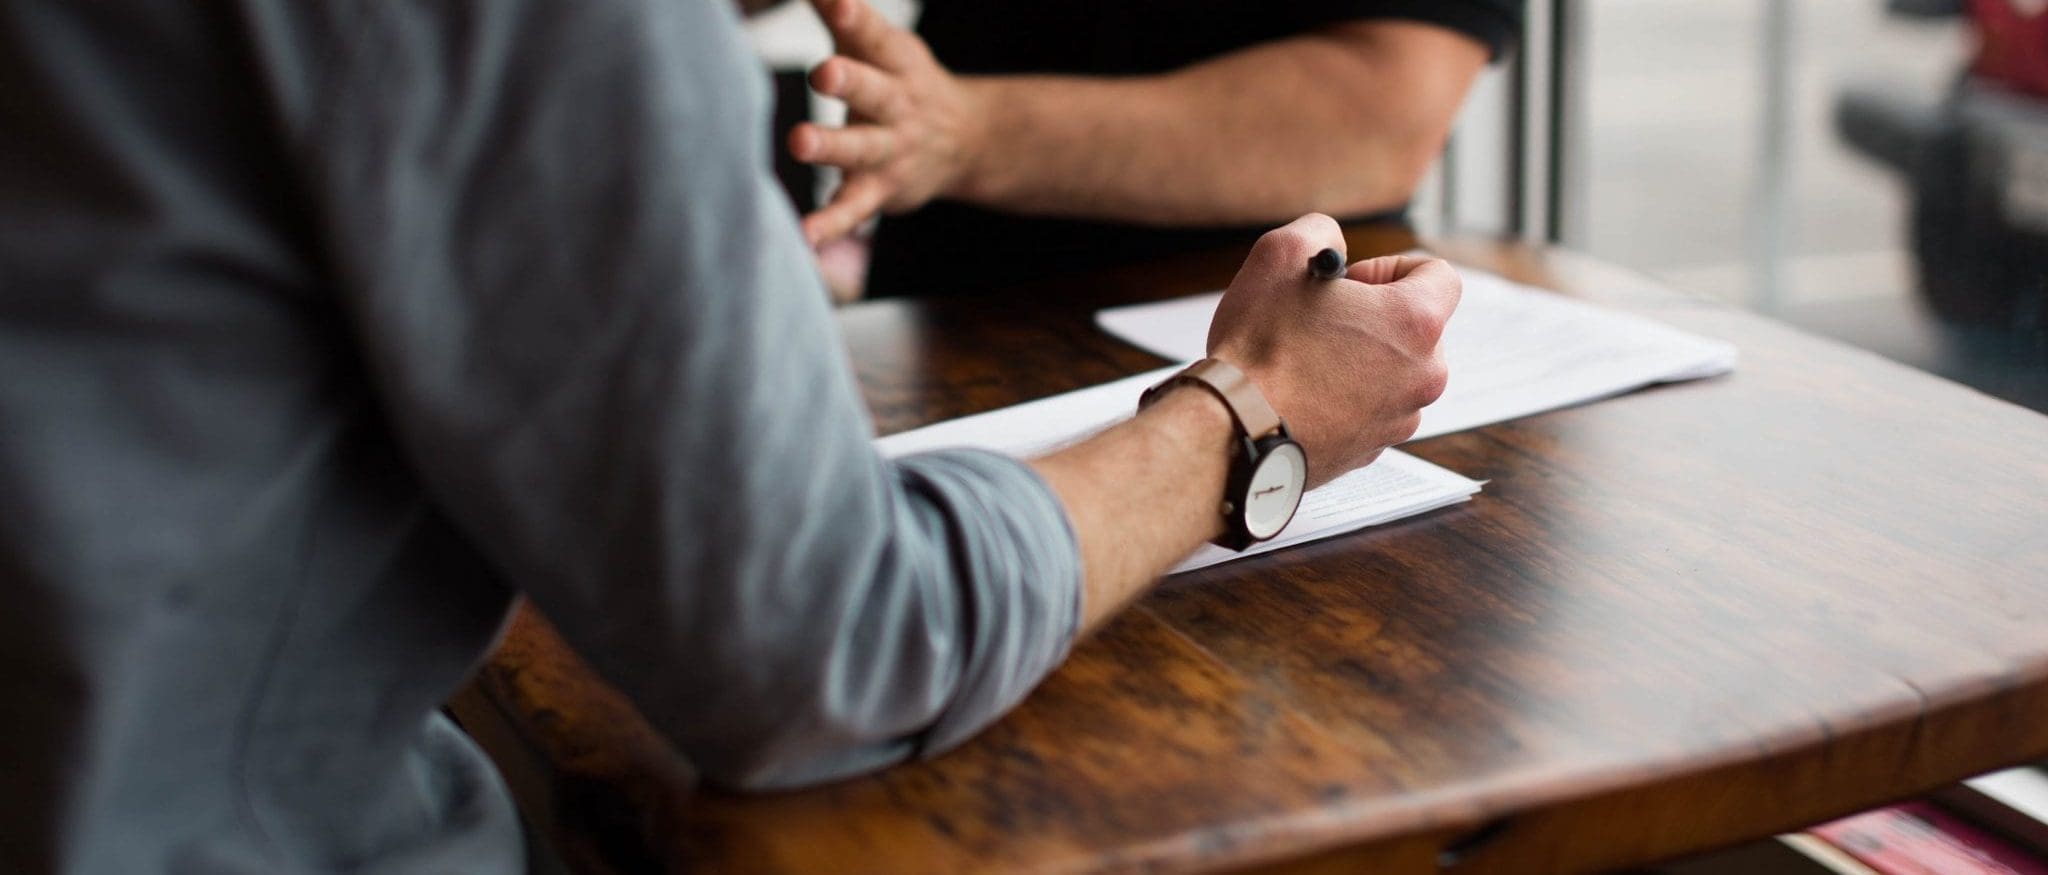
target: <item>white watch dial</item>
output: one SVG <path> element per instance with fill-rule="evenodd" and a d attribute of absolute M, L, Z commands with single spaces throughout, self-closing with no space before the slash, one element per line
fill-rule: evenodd
<path fill-rule="evenodd" d="M 1287 443 L 1276 446 L 1260 462 L 1252 477 L 1246 500 L 1247 529 L 1255 539 L 1268 539 L 1279 533 L 1292 518 L 1304 490 L 1306 475 L 1305 455 L 1297 444 Z"/>

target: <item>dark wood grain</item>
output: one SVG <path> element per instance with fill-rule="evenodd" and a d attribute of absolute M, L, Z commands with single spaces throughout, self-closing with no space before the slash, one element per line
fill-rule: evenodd
<path fill-rule="evenodd" d="M 1565 253 L 1475 242 L 1443 247 L 1457 258 L 1737 343 L 1743 356 L 1737 373 L 1413 444 L 1412 452 L 1489 484 L 1472 503 L 1418 519 L 1177 577 L 1088 642 L 1017 711 L 955 753 L 812 791 L 749 798 L 695 790 L 671 751 L 531 616 L 515 627 L 464 706 L 503 719 L 491 747 L 582 868 L 592 871 L 892 872 L 1282 869 L 1289 871 L 1582 871 L 1654 860 L 1802 825 L 2048 753 L 2048 419 L 1739 311 L 1677 297 L 1638 277 Z M 841 315 L 851 355 L 884 433 L 1104 381 L 1162 363 L 1093 329 L 1099 306 L 1203 291 L 1226 283 L 1241 253 L 1221 252 L 1001 296 L 856 305 Z M 1414 242 L 1397 229 L 1352 228 L 1352 254 L 1400 250 Z"/>

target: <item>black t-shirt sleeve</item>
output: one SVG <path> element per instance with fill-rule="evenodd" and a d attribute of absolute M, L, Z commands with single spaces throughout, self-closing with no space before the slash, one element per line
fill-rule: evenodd
<path fill-rule="evenodd" d="M 1251 45 L 1304 33 L 1339 22 L 1402 19 L 1438 24 L 1480 41 L 1496 59 L 1514 44 L 1522 25 L 1525 0 L 1292 0 L 1280 3 L 1254 3 L 1249 0 L 925 0 L 917 29 L 940 61 L 955 72 L 972 75 L 1033 74 L 1108 75 L 1146 75 L 1172 70 Z"/>
<path fill-rule="evenodd" d="M 1517 42 L 1523 25 L 1525 0 L 1303 0 L 1289 5 L 1287 15 L 1294 30 L 1304 30 L 1344 21 L 1383 19 L 1413 20 L 1441 26 L 1467 35 L 1485 45 L 1493 58 L 1498 59 Z"/>

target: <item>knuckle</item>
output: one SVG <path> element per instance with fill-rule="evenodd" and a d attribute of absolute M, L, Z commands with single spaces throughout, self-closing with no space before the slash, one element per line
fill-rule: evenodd
<path fill-rule="evenodd" d="M 1254 247 L 1253 253 L 1256 258 L 1275 264 L 1297 259 L 1305 259 L 1313 252 L 1314 243 L 1309 234 L 1297 225 L 1287 225 L 1268 231 L 1260 237 Z"/>
<path fill-rule="evenodd" d="M 1441 259 L 1435 259 L 1442 268 L 1441 272 L 1447 276 L 1446 286 L 1449 297 L 1454 301 L 1462 297 L 1463 285 L 1463 275 L 1447 262 Z"/>
<path fill-rule="evenodd" d="M 1419 429 L 1421 418 L 1419 413 L 1412 413 L 1396 421 L 1389 433 L 1390 438 L 1386 444 L 1390 446 L 1405 442 L 1414 436 Z"/>
<path fill-rule="evenodd" d="M 1463 276 L 1446 264 L 1443 273 L 1447 275 L 1443 290 L 1439 297 L 1439 306 L 1440 322 L 1447 322 L 1462 300 L 1463 286 Z"/>
<path fill-rule="evenodd" d="M 1406 339 L 1424 348 L 1434 348 L 1440 340 L 1446 324 L 1446 315 L 1424 298 L 1414 295 L 1403 295 L 1399 324 Z"/>
<path fill-rule="evenodd" d="M 1403 297 L 1393 319 L 1396 335 L 1405 344 L 1412 348 L 1427 348 L 1434 345 L 1439 325 L 1428 309 L 1412 298 Z"/>
<path fill-rule="evenodd" d="M 1303 261 L 1323 248 L 1342 245 L 1341 228 L 1334 219 L 1319 213 L 1309 213 L 1293 221 L 1265 232 L 1254 246 L 1253 257 L 1263 260 L 1269 259 L 1274 263 Z"/>
<path fill-rule="evenodd" d="M 1282 247 L 1302 242 L 1306 236 L 1294 226 L 1288 225 L 1274 228 L 1261 235 L 1256 245 L 1264 248 Z"/>
<path fill-rule="evenodd" d="M 1329 215 L 1318 212 L 1310 212 L 1302 216 L 1300 221 L 1311 235 L 1323 234 L 1331 236 L 1341 236 L 1341 227 L 1337 221 Z"/>
<path fill-rule="evenodd" d="M 1449 383 L 1449 369 L 1441 354 L 1433 354 L 1423 367 L 1418 388 L 1417 407 L 1426 407 L 1441 398 Z"/>
<path fill-rule="evenodd" d="M 1463 275 L 1443 259 L 1432 259 L 1432 269 L 1427 275 L 1430 281 L 1426 289 L 1441 315 L 1441 319 L 1447 320 L 1461 299 L 1463 290 Z"/>

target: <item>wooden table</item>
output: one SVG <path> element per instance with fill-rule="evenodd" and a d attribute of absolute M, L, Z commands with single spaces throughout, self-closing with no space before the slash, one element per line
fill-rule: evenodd
<path fill-rule="evenodd" d="M 1175 578 L 1086 643 L 1016 711 L 963 748 L 935 760 L 801 793 L 748 798 L 692 790 L 687 767 L 534 616 L 524 613 L 457 711 L 501 761 L 518 794 L 577 869 L 592 871 L 884 872 L 1202 870 L 1529 872 L 1598 869 L 1663 858 L 1808 824 L 2048 753 L 2048 419 L 1737 310 L 1675 296 L 1636 276 L 1566 253 L 1476 242 L 1441 248 L 1458 259 L 1737 343 L 1743 356 L 1737 373 L 1412 444 L 1411 452 L 1489 484 L 1471 503 L 1404 522 Z M 862 386 L 884 433 L 1109 380 L 1162 363 L 1095 330 L 1090 314 L 1104 305 L 1219 288 L 1242 253 L 1217 252 L 1017 295 L 861 304 L 841 313 Z M 1352 228 L 1354 256 L 1412 245 L 1396 228 Z"/>

